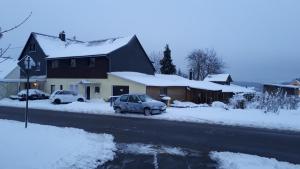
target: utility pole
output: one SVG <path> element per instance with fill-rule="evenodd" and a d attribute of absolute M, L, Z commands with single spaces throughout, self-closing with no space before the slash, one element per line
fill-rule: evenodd
<path fill-rule="evenodd" d="M 30 69 L 29 71 L 30 65 L 30 57 L 27 57 L 25 61 L 25 64 L 27 64 L 26 74 L 27 78 L 26 87 L 27 91 L 26 89 L 26 101 L 25 116 L 25 128 L 27 128 L 28 120 L 28 108 L 29 92 L 29 84 L 30 86 L 29 79 L 29 75 L 30 71 L 29 73 Z"/>

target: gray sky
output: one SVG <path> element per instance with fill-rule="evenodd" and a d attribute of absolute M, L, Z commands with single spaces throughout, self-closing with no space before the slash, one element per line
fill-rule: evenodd
<path fill-rule="evenodd" d="M 57 35 L 62 30 L 66 31 L 67 36 L 75 36 L 80 40 L 91 40 L 136 34 L 144 47 L 147 53 L 162 50 L 167 42 L 170 46 L 174 63 L 182 69 L 186 69 L 185 57 L 194 49 L 201 48 L 214 48 L 227 64 L 226 72 L 232 74 L 234 80 L 241 81 L 275 82 L 286 81 L 300 76 L 300 0 L 196 0 L 192 1 L 160 0 L 143 1 L 137 0 L 118 1 L 114 0 L 63 0 L 50 0 L 46 1 L 34 0 L 2 0 L 0 14 L 0 26 L 4 29 L 19 22 L 32 11 L 33 15 L 29 21 L 19 29 L 9 33 L 0 41 L 0 47 L 4 47 L 10 43 L 14 46 L 23 46 L 32 31 L 53 35 Z"/>

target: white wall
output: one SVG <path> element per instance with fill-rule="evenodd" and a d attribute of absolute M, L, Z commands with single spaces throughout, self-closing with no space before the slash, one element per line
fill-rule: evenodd
<path fill-rule="evenodd" d="M 61 79 L 48 78 L 46 82 L 44 91 L 48 93 L 50 93 L 51 87 L 51 85 L 55 85 L 57 91 L 58 89 L 59 91 L 60 85 L 63 85 L 63 89 L 68 90 L 70 85 L 73 84 L 78 84 L 79 92 L 81 95 L 85 96 L 85 87 L 83 84 L 79 84 L 78 83 L 82 80 L 88 81 L 92 83 L 93 84 L 85 84 L 91 87 L 91 98 L 102 98 L 106 100 L 107 99 L 112 95 L 112 86 L 117 85 L 122 85 L 129 86 L 129 92 L 132 93 L 146 93 L 146 86 L 141 84 L 126 80 L 120 78 L 109 74 L 107 79 Z M 99 94 L 95 93 L 95 86 L 100 86 L 100 92 Z"/>

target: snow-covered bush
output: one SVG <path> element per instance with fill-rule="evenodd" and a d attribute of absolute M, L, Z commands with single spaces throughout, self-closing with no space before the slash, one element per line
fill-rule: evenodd
<path fill-rule="evenodd" d="M 299 108 L 300 98 L 297 96 L 292 96 L 285 94 L 283 94 L 278 91 L 279 92 L 271 93 L 272 94 L 266 93 L 257 95 L 254 97 L 253 97 L 251 101 L 246 103 L 247 104 L 247 108 L 256 108 L 264 110 L 265 113 L 269 112 L 278 113 L 279 113 L 280 109 L 294 110 Z"/>
<path fill-rule="evenodd" d="M 246 98 L 241 94 L 235 94 L 229 101 L 229 105 L 231 108 L 238 109 L 243 109 L 245 108 Z"/>

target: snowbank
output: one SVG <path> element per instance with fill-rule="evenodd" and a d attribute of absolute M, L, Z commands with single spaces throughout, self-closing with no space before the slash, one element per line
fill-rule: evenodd
<path fill-rule="evenodd" d="M 223 169 L 300 169 L 300 165 L 297 165 L 286 162 L 280 162 L 273 158 L 269 158 L 261 157 L 254 155 L 249 155 L 240 153 L 222 152 L 211 152 L 210 157 L 218 162 L 219 166 L 218 168 Z"/>
<path fill-rule="evenodd" d="M 88 133 L 82 130 L 70 128 L 61 128 L 49 126 L 33 124 L 29 124 L 27 129 L 24 128 L 24 123 L 5 120 L 0 120 L 0 135 L 2 136 L 0 142 L 0 160 L 1 158 L 0 168 L 11 169 L 16 169 L 20 168 L 25 169 L 37 169 L 41 168 L 45 169 L 64 168 L 93 169 L 109 160 L 113 159 L 116 147 L 113 141 L 113 136 L 106 134 L 94 134 Z"/>
<path fill-rule="evenodd" d="M 172 107 L 183 108 L 188 108 L 203 107 L 209 107 L 209 105 L 207 104 L 196 104 L 192 102 L 186 102 L 175 100 L 174 99 L 173 104 L 171 104 Z"/>
<path fill-rule="evenodd" d="M 29 108 L 44 109 L 62 111 L 83 113 L 96 114 L 102 114 L 116 116 L 128 117 L 141 118 L 158 119 L 189 122 L 204 123 L 218 124 L 227 125 L 232 125 L 252 127 L 275 129 L 284 130 L 289 130 L 300 131 L 300 109 L 296 110 L 281 110 L 279 114 L 269 113 L 265 113 L 261 110 L 255 109 L 233 109 L 225 110 L 224 108 L 214 107 L 207 107 L 185 108 L 177 108 L 173 107 L 167 108 L 167 113 L 151 116 L 145 116 L 137 114 L 116 114 L 113 109 L 108 103 L 101 100 L 94 100 L 87 102 L 75 102 L 70 104 L 66 104 L 56 105 L 51 104 L 49 100 L 38 100 L 34 101 L 30 101 Z M 25 102 L 21 102 L 16 100 L 4 99 L 0 101 L 0 106 L 25 107 Z"/>
<path fill-rule="evenodd" d="M 86 113 L 95 114 L 110 114 L 114 113 L 114 111 L 112 107 L 110 107 L 110 105 L 104 101 L 100 99 L 91 100 L 86 102 L 75 102 L 67 104 L 62 104 L 58 105 L 52 104 L 50 100 L 46 99 L 47 100 L 30 100 L 29 103 L 29 107 L 34 109 L 53 110 L 59 111 L 74 112 Z M 0 100 L 0 106 L 23 107 L 25 107 L 26 102 L 24 101 L 13 100 L 5 98 L 5 99 Z"/>

